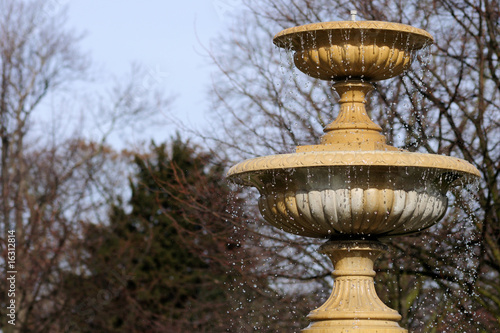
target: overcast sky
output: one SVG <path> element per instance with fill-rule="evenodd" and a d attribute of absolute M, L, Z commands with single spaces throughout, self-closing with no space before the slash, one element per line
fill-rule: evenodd
<path fill-rule="evenodd" d="M 173 93 L 178 96 L 173 108 L 174 112 L 193 126 L 201 127 L 208 106 L 206 102 L 211 70 L 204 46 L 230 23 L 232 13 L 236 10 L 239 0 L 192 0 L 176 1 L 154 0 L 102 0 L 98 1 L 80 0 L 52 0 L 54 4 L 67 5 L 69 17 L 68 26 L 87 33 L 81 44 L 84 50 L 90 52 L 93 63 L 105 71 L 118 76 L 123 75 L 130 71 L 131 62 L 142 63 L 156 77 L 155 84 L 160 84 L 166 93 Z M 173 134 L 173 128 L 156 135 L 157 140 L 165 140 Z"/>

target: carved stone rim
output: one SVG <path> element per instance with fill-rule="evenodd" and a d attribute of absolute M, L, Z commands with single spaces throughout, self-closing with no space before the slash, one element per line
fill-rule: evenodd
<path fill-rule="evenodd" d="M 404 24 L 391 22 L 379 21 L 333 21 L 329 22 L 321 22 L 303 25 L 286 29 L 280 32 L 274 36 L 273 41 L 278 47 L 287 48 L 289 47 L 289 39 L 302 33 L 327 31 L 334 30 L 373 30 L 371 31 L 381 30 L 408 33 L 415 35 L 422 39 L 422 43 L 419 48 L 424 46 L 426 44 L 430 44 L 434 42 L 434 38 L 427 31 Z"/>
<path fill-rule="evenodd" d="M 468 162 L 462 159 L 454 157 L 432 154 L 405 152 L 383 151 L 326 151 L 324 152 L 311 152 L 284 154 L 259 157 L 247 160 L 239 163 L 234 166 L 228 171 L 227 176 L 232 177 L 245 173 L 251 172 L 298 168 L 340 166 L 376 166 L 399 167 L 412 167 L 447 170 L 454 172 L 463 173 L 480 178 L 481 176 L 477 168 Z"/>

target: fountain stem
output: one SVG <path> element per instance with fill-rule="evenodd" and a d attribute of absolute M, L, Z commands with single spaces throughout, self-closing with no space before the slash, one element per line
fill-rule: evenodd
<path fill-rule="evenodd" d="M 303 146 L 297 147 L 297 152 L 316 151 L 371 151 L 375 150 L 392 151 L 397 151 L 398 149 L 387 144 L 385 136 L 381 134 L 382 128 L 373 122 L 368 115 L 365 107 L 367 94 L 373 90 L 373 86 L 370 82 L 356 81 L 352 80 L 350 81 L 334 83 L 333 88 L 340 96 L 340 109 L 338 117 L 324 129 L 325 135 L 321 138 L 320 145 Z"/>
<path fill-rule="evenodd" d="M 335 280 L 332 293 L 327 301 L 319 308 L 311 312 L 308 316 L 312 323 L 302 332 L 312 333 L 357 332 L 403 333 L 408 331 L 399 326 L 397 322 L 402 318 L 398 312 L 389 308 L 380 300 L 375 291 L 374 282 L 375 271 L 373 269 L 374 262 L 379 255 L 387 250 L 387 246 L 377 241 L 329 241 L 320 248 L 320 252 L 329 255 L 335 269 L 332 274 Z"/>
<path fill-rule="evenodd" d="M 369 130 L 379 132 L 381 131 L 381 127 L 373 122 L 368 116 L 365 107 L 366 101 L 366 97 L 373 89 L 372 84 L 367 82 L 341 82 L 333 84 L 333 88 L 340 96 L 339 102 L 340 106 L 340 111 L 338 117 L 323 130 L 327 133 L 334 130 L 345 129 L 352 129 Z"/>

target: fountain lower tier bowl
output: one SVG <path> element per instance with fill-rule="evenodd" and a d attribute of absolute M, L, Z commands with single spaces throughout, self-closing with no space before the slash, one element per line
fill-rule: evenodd
<path fill-rule="evenodd" d="M 420 49 L 433 42 L 432 36 L 426 31 L 402 24 L 389 22 L 371 21 L 341 21 L 339 22 L 326 22 L 310 24 L 291 28 L 282 31 L 274 37 L 274 43 L 279 47 L 294 51 L 294 62 L 297 68 L 310 76 L 325 80 L 362 79 L 368 81 L 375 81 L 390 78 L 400 74 L 409 67 L 416 50 Z"/>
<path fill-rule="evenodd" d="M 259 208 L 268 223 L 287 232 L 308 237 L 329 238 L 357 235 L 378 237 L 407 234 L 419 231 L 432 226 L 444 215 L 447 205 L 446 190 L 455 182 L 469 183 L 479 176 L 478 170 L 466 161 L 456 158 L 438 155 L 403 152 L 365 151 L 334 151 L 330 152 L 312 152 L 276 155 L 247 160 L 234 166 L 228 173 L 229 178 L 239 184 L 254 186 L 260 191 Z"/>

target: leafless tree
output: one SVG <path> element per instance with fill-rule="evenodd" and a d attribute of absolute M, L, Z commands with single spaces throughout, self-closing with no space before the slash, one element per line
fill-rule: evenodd
<path fill-rule="evenodd" d="M 52 104 L 46 101 L 59 100 L 74 82 L 85 79 L 90 62 L 79 48 L 80 36 L 65 27 L 64 8 L 56 6 L 54 1 L 44 0 L 26 1 L 0 0 L 0 186 L 1 192 L 0 213 L 0 243 L 2 254 L 1 290 L 0 303 L 3 309 L 14 299 L 16 307 L 15 326 L 6 322 L 11 319 L 3 314 L 0 321 L 3 332 L 49 332 L 49 327 L 64 307 L 64 299 L 57 287 L 62 273 L 68 270 L 80 270 L 78 253 L 71 250 L 71 244 L 81 236 L 81 226 L 89 221 L 91 216 L 98 216 L 101 208 L 112 197 L 113 189 L 119 185 L 120 155 L 112 150 L 106 142 L 110 133 L 167 106 L 169 101 L 162 96 L 154 94 L 154 89 L 145 92 L 139 89 L 143 73 L 135 71 L 136 76 L 123 81 L 113 89 L 106 98 L 79 102 L 85 103 L 87 111 L 100 115 L 93 125 L 99 124 L 103 130 L 90 138 L 78 121 L 65 123 L 61 121 L 68 112 L 73 112 L 73 117 L 79 119 L 80 115 L 74 112 L 78 103 L 71 101 L 75 108 L 60 103 Z M 9 260 L 7 248 L 9 234 L 15 234 L 15 263 L 11 270 L 16 270 L 15 297 L 7 294 L 6 264 Z M 47 126 L 40 126 L 41 121 L 46 122 L 50 114 L 56 114 Z M 61 129 L 61 124 L 69 127 Z"/>

